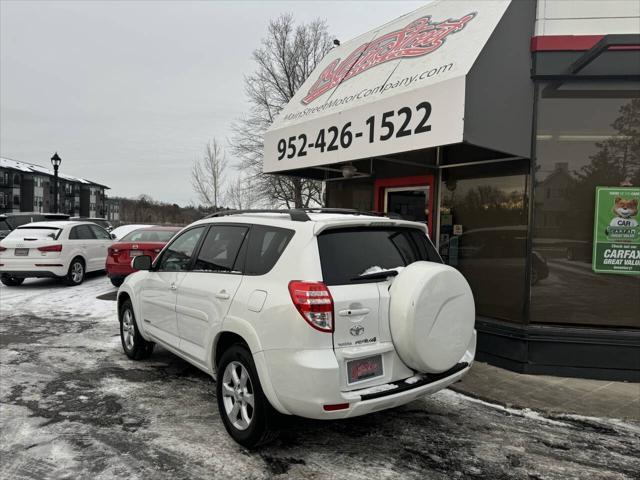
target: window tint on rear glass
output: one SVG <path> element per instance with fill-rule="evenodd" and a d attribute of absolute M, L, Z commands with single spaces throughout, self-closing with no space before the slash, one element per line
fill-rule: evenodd
<path fill-rule="evenodd" d="M 441 259 L 426 235 L 418 230 L 409 228 L 354 228 L 350 229 L 329 230 L 319 235 L 318 241 L 324 282 L 330 285 L 339 285 L 369 281 L 377 281 L 369 279 L 358 280 L 358 277 L 374 267 L 378 267 L 383 270 L 406 266 L 416 261 L 428 261 L 442 263 Z"/>
<path fill-rule="evenodd" d="M 123 237 L 119 242 L 162 242 L 167 243 L 178 231 L 165 230 L 139 229 L 132 232 Z"/>
<path fill-rule="evenodd" d="M 274 266 L 284 251 L 295 231 L 286 229 L 268 226 L 254 225 L 249 235 L 248 246 L 244 273 L 248 275 L 262 275 L 268 273 Z"/>
<path fill-rule="evenodd" d="M 72 227 L 69 236 L 69 240 L 89 240 L 96 239 L 92 231 L 88 225 L 80 225 Z"/>
<path fill-rule="evenodd" d="M 245 238 L 248 228 L 243 226 L 236 226 L 214 225 L 210 229 L 203 243 L 195 263 L 194 271 L 223 272 L 232 272 L 239 251 Z"/>

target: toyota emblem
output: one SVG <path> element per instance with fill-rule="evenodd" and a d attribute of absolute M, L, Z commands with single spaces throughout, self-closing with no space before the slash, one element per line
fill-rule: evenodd
<path fill-rule="evenodd" d="M 364 331 L 365 330 L 363 326 L 361 325 L 355 325 L 349 330 L 351 335 L 354 336 L 360 336 Z"/>

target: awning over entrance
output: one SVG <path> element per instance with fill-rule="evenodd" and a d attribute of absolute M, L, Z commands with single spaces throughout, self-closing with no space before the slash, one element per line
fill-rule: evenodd
<path fill-rule="evenodd" d="M 483 0 L 464 1 L 436 0 L 417 10 L 343 44 L 329 52 L 282 112 L 265 135 L 264 172 L 290 172 L 434 147 L 464 143 L 514 156 L 530 156 L 533 87 L 530 77 L 530 55 L 529 48 L 535 13 L 535 1 Z"/>

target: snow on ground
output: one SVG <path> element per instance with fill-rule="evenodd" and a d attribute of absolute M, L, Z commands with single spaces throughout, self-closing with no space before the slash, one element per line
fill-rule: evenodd
<path fill-rule="evenodd" d="M 130 362 L 121 351 L 114 301 L 96 299 L 114 291 L 105 276 L 94 276 L 78 287 L 64 287 L 51 280 L 31 280 L 17 288 L 0 287 L 0 478 L 14 479 L 81 478 L 104 479 L 115 478 L 238 479 L 295 478 L 334 479 L 411 478 L 546 478 L 636 478 L 640 468 L 640 424 L 618 420 L 567 415 L 545 416 L 537 412 L 500 407 L 446 390 L 399 408 L 345 421 L 325 422 L 291 418 L 285 420 L 280 440 L 256 452 L 248 452 L 233 442 L 224 430 L 215 405 L 213 380 L 198 370 L 159 347 L 149 361 Z"/>

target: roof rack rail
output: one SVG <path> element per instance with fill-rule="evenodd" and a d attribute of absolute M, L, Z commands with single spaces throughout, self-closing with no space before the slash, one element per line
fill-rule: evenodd
<path fill-rule="evenodd" d="M 240 209 L 222 210 L 206 216 L 205 218 L 210 218 L 227 216 L 240 214 L 263 213 L 272 213 L 285 214 L 289 215 L 292 221 L 299 221 L 303 222 L 311 220 L 307 213 L 329 213 L 351 215 L 353 215 L 386 216 L 378 212 L 364 211 L 353 209 L 340 208 L 306 207 L 307 208 L 291 209 Z"/>
<path fill-rule="evenodd" d="M 288 214 L 292 221 L 302 221 L 300 222 L 310 221 L 309 217 L 304 210 L 300 209 L 238 209 L 236 210 L 225 210 L 216 212 L 206 216 L 205 218 L 221 217 L 240 214 L 263 213 L 269 213 Z"/>
<path fill-rule="evenodd" d="M 380 216 L 380 214 L 375 212 L 369 211 L 363 211 L 355 209 L 341 208 L 334 208 L 316 207 L 318 208 L 311 207 L 307 207 L 302 209 L 304 212 L 315 213 L 331 213 L 353 215 L 367 215 Z"/>

